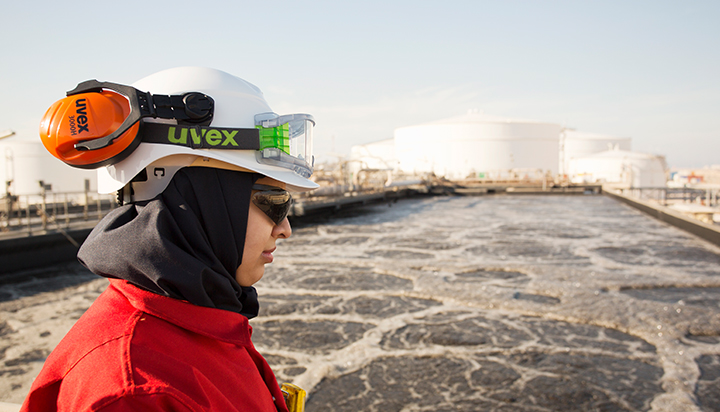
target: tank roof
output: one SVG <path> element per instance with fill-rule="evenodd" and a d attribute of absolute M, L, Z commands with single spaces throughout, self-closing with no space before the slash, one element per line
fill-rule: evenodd
<path fill-rule="evenodd" d="M 640 159 L 661 158 L 664 156 L 647 153 L 629 151 L 617 149 L 613 149 L 584 156 L 581 158 L 621 158 Z"/>
<path fill-rule="evenodd" d="M 466 114 L 445 119 L 415 125 L 407 126 L 410 127 L 428 125 L 457 124 L 468 123 L 516 123 L 539 124 L 550 124 L 560 126 L 559 124 L 550 122 L 536 121 L 535 120 L 511 118 L 487 114 L 482 111 L 469 110 Z"/>
<path fill-rule="evenodd" d="M 565 129 L 565 137 L 567 138 L 585 140 L 631 140 L 631 137 L 622 137 L 602 134 L 585 132 L 579 131 L 572 129 Z"/>

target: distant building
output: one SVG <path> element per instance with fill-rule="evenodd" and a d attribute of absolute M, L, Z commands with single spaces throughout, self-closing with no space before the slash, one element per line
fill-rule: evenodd
<path fill-rule="evenodd" d="M 628 137 L 621 137 L 592 133 L 582 132 L 572 129 L 563 129 L 560 140 L 560 174 L 567 175 L 571 159 L 583 157 L 608 150 L 617 149 L 627 151 L 631 151 L 631 139 Z"/>
<path fill-rule="evenodd" d="M 0 196 L 5 196 L 8 192 L 14 195 L 33 195 L 41 192 L 40 181 L 50 190 L 54 192 L 82 192 L 85 188 L 85 180 L 89 179 L 91 190 L 97 190 L 97 172 L 93 170 L 84 170 L 71 167 L 52 156 L 45 148 L 39 138 L 31 139 L 14 136 L 0 140 L 0 180 L 3 186 Z"/>
<path fill-rule="evenodd" d="M 558 147 L 561 128 L 558 124 L 493 116 L 477 112 L 470 112 L 466 115 L 419 125 L 399 128 L 395 130 L 395 151 L 400 169 L 407 173 L 432 173 L 454 179 L 491 177 L 495 174 L 500 174 L 512 169 L 531 169 L 558 174 Z"/>
<path fill-rule="evenodd" d="M 395 153 L 395 143 L 394 139 L 388 139 L 366 144 L 353 146 L 351 149 L 350 159 L 356 160 L 356 167 L 364 169 L 377 169 L 390 170 L 394 171 L 398 169 L 398 162 Z"/>
<path fill-rule="evenodd" d="M 615 148 L 615 149 L 593 154 L 587 156 L 570 159 L 568 173 L 573 183 L 618 183 L 630 187 L 665 187 L 667 183 L 667 166 L 664 156 L 626 151 Z"/>
<path fill-rule="evenodd" d="M 707 167 L 701 168 L 673 168 L 670 172 L 670 182 L 675 186 L 688 186 L 709 185 L 720 186 L 720 164 Z"/>
<path fill-rule="evenodd" d="M 485 179 L 502 178 L 506 176 L 523 176 L 566 175 L 577 180 L 579 176 L 569 176 L 570 164 L 572 160 L 586 157 L 612 148 L 628 152 L 631 146 L 631 138 L 582 132 L 562 127 L 558 124 L 529 120 L 513 119 L 489 115 L 471 110 L 466 115 L 438 121 L 395 129 L 394 138 L 352 147 L 353 168 L 386 169 L 409 174 L 425 174 L 432 173 L 452 179 L 476 178 Z M 573 173 L 580 176 L 580 180 L 586 179 L 598 169 L 582 170 L 590 161 L 574 162 Z"/>

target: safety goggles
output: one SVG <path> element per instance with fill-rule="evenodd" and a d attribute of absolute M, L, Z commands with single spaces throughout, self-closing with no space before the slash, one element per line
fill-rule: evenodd
<path fill-rule="evenodd" d="M 292 206 L 293 202 L 291 194 L 285 190 L 272 186 L 258 184 L 254 184 L 252 188 L 256 192 L 252 194 L 251 199 L 253 203 L 273 221 L 275 225 L 279 225 L 287 216 Z"/>
<path fill-rule="evenodd" d="M 256 127 L 260 132 L 260 148 L 257 154 L 258 162 L 291 169 L 300 175 L 307 178 L 312 174 L 314 165 L 313 148 L 313 130 L 315 123 L 313 116 L 308 114 L 293 114 L 280 116 L 275 113 L 263 113 L 255 116 Z"/>

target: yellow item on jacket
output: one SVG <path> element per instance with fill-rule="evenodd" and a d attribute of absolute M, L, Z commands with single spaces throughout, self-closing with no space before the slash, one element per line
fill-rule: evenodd
<path fill-rule="evenodd" d="M 286 405 L 288 408 L 289 412 L 304 412 L 305 403 L 306 391 L 299 387 L 295 385 L 288 383 L 283 383 L 281 386 L 281 390 L 285 399 Z"/>

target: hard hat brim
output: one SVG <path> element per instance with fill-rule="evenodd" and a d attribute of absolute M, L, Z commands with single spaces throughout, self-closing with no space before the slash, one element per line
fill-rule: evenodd
<path fill-rule="evenodd" d="M 297 192 L 304 192 L 319 188 L 318 184 L 299 175 L 290 170 L 279 167 L 257 163 L 255 152 L 246 150 L 229 151 L 211 150 L 201 150 L 184 147 L 159 144 L 143 143 L 135 150 L 132 156 L 114 165 L 98 169 L 98 193 L 112 193 L 122 188 L 147 166 L 157 162 L 156 166 L 166 168 L 162 177 L 158 177 L 155 183 L 151 182 L 156 176 L 148 176 L 149 182 L 157 193 L 161 192 L 168 184 L 175 172 L 181 168 L 189 166 L 198 158 L 206 157 L 241 167 L 285 183 L 288 191 Z"/>

